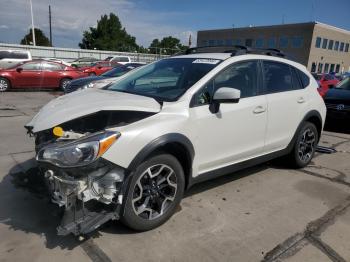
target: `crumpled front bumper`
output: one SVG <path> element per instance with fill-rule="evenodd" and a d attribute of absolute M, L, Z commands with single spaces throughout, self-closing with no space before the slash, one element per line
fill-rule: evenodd
<path fill-rule="evenodd" d="M 43 172 L 50 196 L 52 202 L 63 208 L 64 212 L 61 223 L 57 229 L 59 235 L 65 235 L 72 233 L 75 235 L 81 235 L 89 233 L 93 231 L 109 220 L 114 220 L 119 219 L 124 196 L 127 190 L 126 186 L 128 181 L 127 170 L 115 165 L 108 161 L 101 159 L 96 162 L 86 167 L 70 169 L 59 168 L 49 164 L 43 163 L 39 163 L 40 168 Z"/>

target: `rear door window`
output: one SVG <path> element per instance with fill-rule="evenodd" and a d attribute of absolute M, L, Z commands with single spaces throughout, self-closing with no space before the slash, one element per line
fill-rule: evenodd
<path fill-rule="evenodd" d="M 277 62 L 269 61 L 263 61 L 263 68 L 265 88 L 265 93 L 269 94 L 274 93 L 289 91 L 293 90 L 292 76 L 291 73 L 290 66 L 286 64 Z"/>
<path fill-rule="evenodd" d="M 45 71 L 58 71 L 63 70 L 63 67 L 61 65 L 53 63 L 45 62 L 43 63 L 42 64 L 42 70 Z"/>

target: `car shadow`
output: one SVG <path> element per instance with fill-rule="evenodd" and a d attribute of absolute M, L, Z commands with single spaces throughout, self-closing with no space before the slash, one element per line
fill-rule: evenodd
<path fill-rule="evenodd" d="M 56 205 L 51 203 L 47 195 L 45 183 L 34 159 L 30 159 L 13 167 L 0 183 L 0 195 L 7 196 L 0 199 L 0 223 L 7 225 L 10 229 L 15 231 L 19 230 L 28 233 L 33 233 L 44 237 L 46 248 L 52 249 L 57 247 L 64 249 L 72 250 L 82 243 L 78 238 L 72 235 L 64 236 L 58 236 L 56 229 L 60 222 L 63 210 L 59 209 Z M 185 197 L 189 197 L 202 192 L 240 179 L 254 174 L 268 168 L 268 165 L 263 164 L 234 173 L 222 176 L 215 179 L 200 183 L 193 186 L 186 192 Z M 114 221 L 110 221 L 86 236 L 86 239 L 91 238 L 99 238 L 103 233 L 116 234 L 139 234 L 141 233 L 130 229 L 118 222 Z M 181 212 L 181 206 L 179 206 L 176 212 Z"/>

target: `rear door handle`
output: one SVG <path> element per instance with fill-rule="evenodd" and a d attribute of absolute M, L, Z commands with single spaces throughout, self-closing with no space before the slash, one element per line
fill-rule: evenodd
<path fill-rule="evenodd" d="M 253 111 L 254 114 L 258 114 L 262 113 L 266 111 L 265 107 L 261 106 L 257 106 Z"/>
<path fill-rule="evenodd" d="M 299 103 L 304 103 L 305 101 L 303 97 L 299 97 L 297 101 Z"/>

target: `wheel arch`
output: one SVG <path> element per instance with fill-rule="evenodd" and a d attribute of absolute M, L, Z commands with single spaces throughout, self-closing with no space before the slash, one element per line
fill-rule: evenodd
<path fill-rule="evenodd" d="M 189 139 L 185 135 L 177 133 L 170 133 L 161 136 L 153 140 L 149 143 L 142 149 L 138 153 L 134 158 L 129 165 L 127 169 L 130 171 L 135 170 L 142 162 L 151 157 L 157 154 L 162 153 L 167 153 L 173 155 L 179 162 L 183 168 L 186 182 L 186 189 L 189 183 L 190 179 L 192 175 L 192 164 L 194 157 L 195 152 L 193 145 Z"/>
<path fill-rule="evenodd" d="M 290 153 L 293 148 L 295 142 L 302 127 L 305 122 L 310 122 L 314 124 L 315 124 L 316 127 L 318 132 L 318 141 L 316 142 L 319 142 L 322 130 L 322 119 L 321 115 L 318 111 L 314 110 L 312 110 L 307 113 L 299 124 L 296 130 L 292 139 L 286 149 L 287 151 L 285 152 Z"/>

